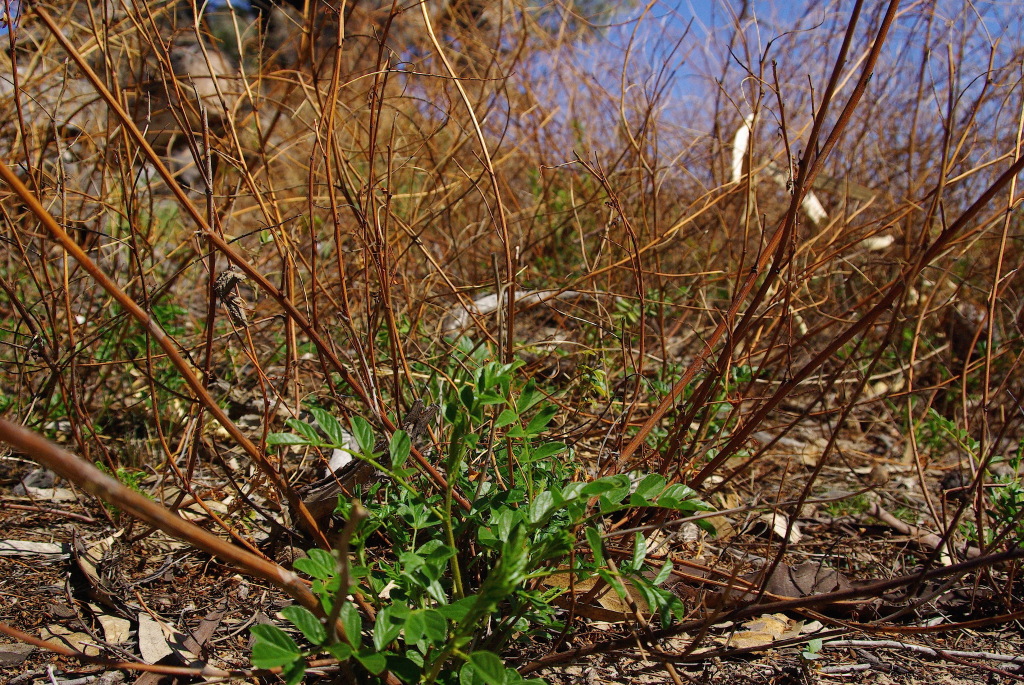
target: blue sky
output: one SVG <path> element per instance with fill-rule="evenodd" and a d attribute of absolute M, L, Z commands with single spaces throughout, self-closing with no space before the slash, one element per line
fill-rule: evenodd
<path fill-rule="evenodd" d="M 10 28 L 7 18 L 8 16 L 12 18 L 14 23 L 16 23 L 21 11 L 21 4 L 20 0 L 0 0 L 0 16 L 0 36 L 7 36 Z"/>

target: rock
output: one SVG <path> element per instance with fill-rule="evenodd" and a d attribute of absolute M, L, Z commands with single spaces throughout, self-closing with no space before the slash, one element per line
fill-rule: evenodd
<path fill-rule="evenodd" d="M 21 663 L 37 648 L 32 645 L 25 643 L 5 643 L 0 645 L 0 666 L 13 666 Z"/>

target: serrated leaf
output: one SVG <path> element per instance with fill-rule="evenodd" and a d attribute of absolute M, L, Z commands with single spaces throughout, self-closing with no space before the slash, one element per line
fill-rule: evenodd
<path fill-rule="evenodd" d="M 346 434 L 338 420 L 329 412 L 319 407 L 309 407 L 309 410 L 316 420 L 318 425 L 328 437 L 332 445 L 339 448 L 346 446 L 348 442 Z"/>
<path fill-rule="evenodd" d="M 411 451 L 411 439 L 407 432 L 403 430 L 397 430 L 392 436 L 389 445 L 389 452 L 391 456 L 392 466 L 395 469 L 401 468 L 407 459 Z"/>
<path fill-rule="evenodd" d="M 375 438 L 373 429 L 371 425 L 367 420 L 357 415 L 352 417 L 351 422 L 352 432 L 354 436 L 362 454 L 367 455 L 371 455 L 375 442 Z"/>
<path fill-rule="evenodd" d="M 287 665 L 301 658 L 301 652 L 294 640 L 278 627 L 266 624 L 251 626 L 250 631 L 256 639 L 252 649 L 252 664 L 257 668 L 273 668 Z"/>
<path fill-rule="evenodd" d="M 314 614 L 304 607 L 293 604 L 282 609 L 281 614 L 297 628 L 310 643 L 314 645 L 320 645 L 326 638 L 326 630 L 324 625 Z"/>
<path fill-rule="evenodd" d="M 373 675 L 378 675 L 383 672 L 387 665 L 386 656 L 382 654 L 365 650 L 355 655 L 356 659 Z"/>
<path fill-rule="evenodd" d="M 314 548 L 307 551 L 308 557 L 295 559 L 293 563 L 294 568 L 314 578 L 326 581 L 332 579 L 336 574 L 336 563 L 332 555 L 324 550 Z"/>

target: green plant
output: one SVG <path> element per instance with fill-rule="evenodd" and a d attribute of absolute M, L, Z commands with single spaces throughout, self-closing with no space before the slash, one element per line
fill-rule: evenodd
<path fill-rule="evenodd" d="M 842 499 L 826 503 L 822 509 L 831 517 L 849 516 L 854 516 L 862 514 L 869 508 L 870 504 L 868 497 L 866 493 L 860 493 Z"/>
<path fill-rule="evenodd" d="M 978 455 L 979 443 L 967 432 L 961 428 L 952 420 L 943 416 L 933 408 L 929 408 L 927 416 L 920 426 L 918 434 L 918 440 L 925 448 L 933 453 L 938 453 L 950 446 L 963 450 L 973 459 Z"/>
<path fill-rule="evenodd" d="M 822 656 L 821 651 L 823 644 L 822 638 L 815 638 L 808 641 L 801 653 L 801 658 L 805 661 L 812 661 L 820 659 Z"/>
<path fill-rule="evenodd" d="M 1009 527 L 1007 532 L 1010 544 L 1014 546 L 1024 544 L 1024 483 L 1020 478 L 1021 452 L 1018 448 L 1018 453 L 1012 458 L 1008 460 L 1009 473 L 996 479 L 995 483 L 996 487 L 992 489 L 990 498 L 994 520 Z M 989 530 L 990 543 L 999 530 Z"/>
<path fill-rule="evenodd" d="M 95 464 L 101 471 L 116 478 L 121 483 L 133 491 L 148 497 L 142 488 L 142 482 L 147 476 L 147 472 L 122 467 L 118 467 L 115 471 L 111 471 L 108 467 L 98 460 Z"/>
<path fill-rule="evenodd" d="M 301 679 L 306 657 L 326 652 L 375 676 L 386 670 L 408 683 L 515 683 L 523 680 L 500 656 L 509 646 L 559 634 L 568 628 L 554 600 L 565 591 L 541 584 L 548 575 L 571 573 L 581 580 L 597 577 L 625 598 L 627 580 L 666 625 L 683 612 L 679 598 L 659 586 L 670 576 L 671 563 L 649 570 L 645 536 L 634 535 L 632 555 L 614 564 L 604 548 L 602 525 L 609 516 L 636 508 L 657 508 L 688 512 L 710 509 L 685 485 L 670 485 L 659 475 L 620 474 L 586 482 L 577 481 L 568 446 L 543 437 L 557 409 L 532 382 L 522 383 L 515 372 L 520 364 L 485 361 L 486 354 L 462 349 L 459 370 L 439 395 L 447 436 L 444 464 L 449 487 L 440 490 L 408 464 L 410 437 L 400 430 L 392 436 L 386 453 L 373 451 L 374 433 L 368 421 L 354 416 L 350 426 L 360 448 L 352 453 L 387 475 L 385 481 L 367 488 L 356 502 L 339 502 L 338 512 L 348 518 L 352 559 L 314 548 L 295 567 L 311 576 L 325 616 L 336 616 L 345 630 L 336 636 L 325 621 L 305 609 L 290 606 L 283 614 L 311 645 L 305 651 L 280 628 L 267 625 L 254 628 L 253 664 L 259 667 L 281 666 L 288 683 Z M 271 434 L 267 443 L 344 449 L 340 423 L 326 411 L 311 408 L 322 431 L 295 419 L 287 423 L 294 432 Z M 344 597 L 359 592 L 375 609 L 376 619 L 364 628 L 358 607 Z M 459 506 L 454 492 L 473 493 L 469 509 Z"/>

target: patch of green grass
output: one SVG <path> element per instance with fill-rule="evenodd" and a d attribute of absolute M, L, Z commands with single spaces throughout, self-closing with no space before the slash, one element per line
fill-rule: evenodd
<path fill-rule="evenodd" d="M 823 505 L 823 511 L 832 517 L 851 516 L 856 516 L 865 513 L 871 504 L 866 493 L 860 493 L 842 499 L 827 503 Z"/>

